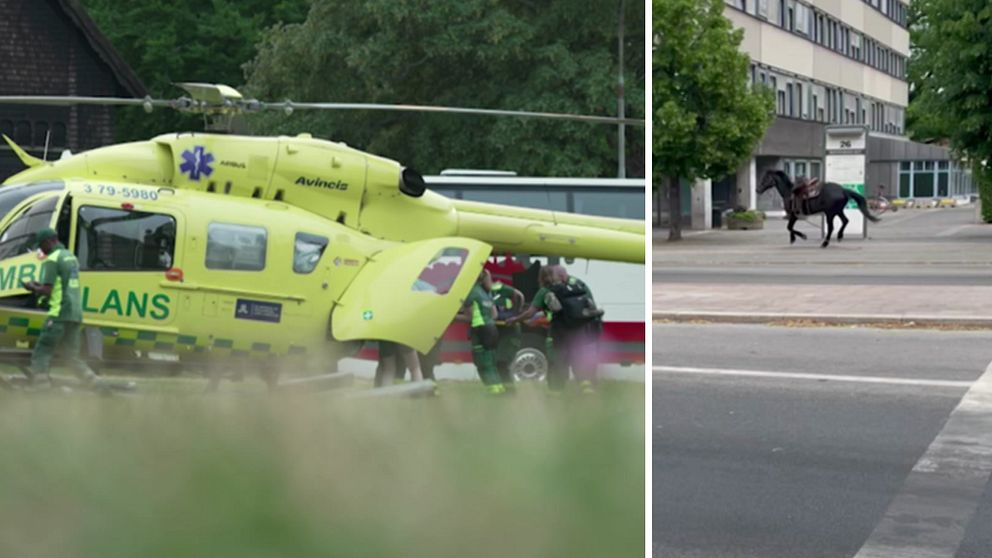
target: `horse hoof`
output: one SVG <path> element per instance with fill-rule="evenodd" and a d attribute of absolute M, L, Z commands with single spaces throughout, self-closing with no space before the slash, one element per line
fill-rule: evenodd
<path fill-rule="evenodd" d="M 828 247 L 829 243 L 828 242 L 824 242 L 821 244 L 821 248 L 825 248 Z"/>

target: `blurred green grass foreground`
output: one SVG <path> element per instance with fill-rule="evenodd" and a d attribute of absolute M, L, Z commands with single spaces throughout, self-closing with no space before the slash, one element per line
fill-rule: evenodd
<path fill-rule="evenodd" d="M 487 398 L 476 383 L 443 382 L 439 398 L 346 401 L 329 394 L 268 395 L 225 392 L 209 395 L 190 390 L 142 388 L 139 396 L 107 398 L 89 394 L 0 392 L 0 556 L 9 557 L 236 557 L 315 556 L 515 557 L 644 556 L 644 384 L 608 383 L 597 396 L 549 399 L 539 384 L 523 384 L 517 397 Z"/>

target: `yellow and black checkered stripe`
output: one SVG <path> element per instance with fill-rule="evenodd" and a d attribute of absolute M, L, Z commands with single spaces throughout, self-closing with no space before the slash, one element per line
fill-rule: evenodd
<path fill-rule="evenodd" d="M 220 356 L 248 357 L 266 355 L 304 355 L 308 352 L 305 346 L 291 345 L 286 348 L 273 347 L 270 342 L 205 337 L 127 328 L 99 327 L 105 347 L 124 348 L 132 348 L 137 350 L 203 353 Z M 17 339 L 34 338 L 39 336 L 47 316 L 43 314 L 27 315 L 7 315 L 5 319 L 0 316 L 0 335 Z"/>
<path fill-rule="evenodd" d="M 105 346 L 126 347 L 142 350 L 153 350 L 177 352 L 209 353 L 212 355 L 242 357 L 289 354 L 294 355 L 306 354 L 306 347 L 293 345 L 281 350 L 268 342 L 230 339 L 157 332 L 137 329 L 101 327 L 100 330 L 103 336 Z"/>

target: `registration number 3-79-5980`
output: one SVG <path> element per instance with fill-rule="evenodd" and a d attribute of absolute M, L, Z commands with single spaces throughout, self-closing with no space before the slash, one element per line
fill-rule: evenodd
<path fill-rule="evenodd" d="M 102 195 L 114 196 L 132 199 L 153 200 L 158 200 L 158 192 L 151 190 L 141 188 L 127 187 L 123 187 L 108 185 L 95 185 L 85 184 L 84 189 L 85 193 L 96 193 Z"/>

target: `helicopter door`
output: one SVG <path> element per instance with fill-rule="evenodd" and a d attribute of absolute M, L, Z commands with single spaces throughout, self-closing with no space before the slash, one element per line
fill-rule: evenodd
<path fill-rule="evenodd" d="M 491 245 L 467 238 L 438 238 L 395 246 L 378 253 L 364 266 L 346 290 L 332 316 L 332 330 L 335 338 L 342 341 L 361 340 L 388 340 L 409 346 L 427 354 L 452 321 L 476 281 L 491 250 Z"/>
<path fill-rule="evenodd" d="M 179 265 L 176 240 L 182 220 L 174 213 L 156 208 L 152 211 L 141 211 L 113 206 L 109 207 L 87 201 L 81 201 L 75 211 L 75 252 L 79 261 L 83 290 L 82 297 L 84 313 L 99 322 L 151 327 L 164 326 L 174 321 L 178 306 L 173 294 L 161 288 L 167 271 Z"/>

